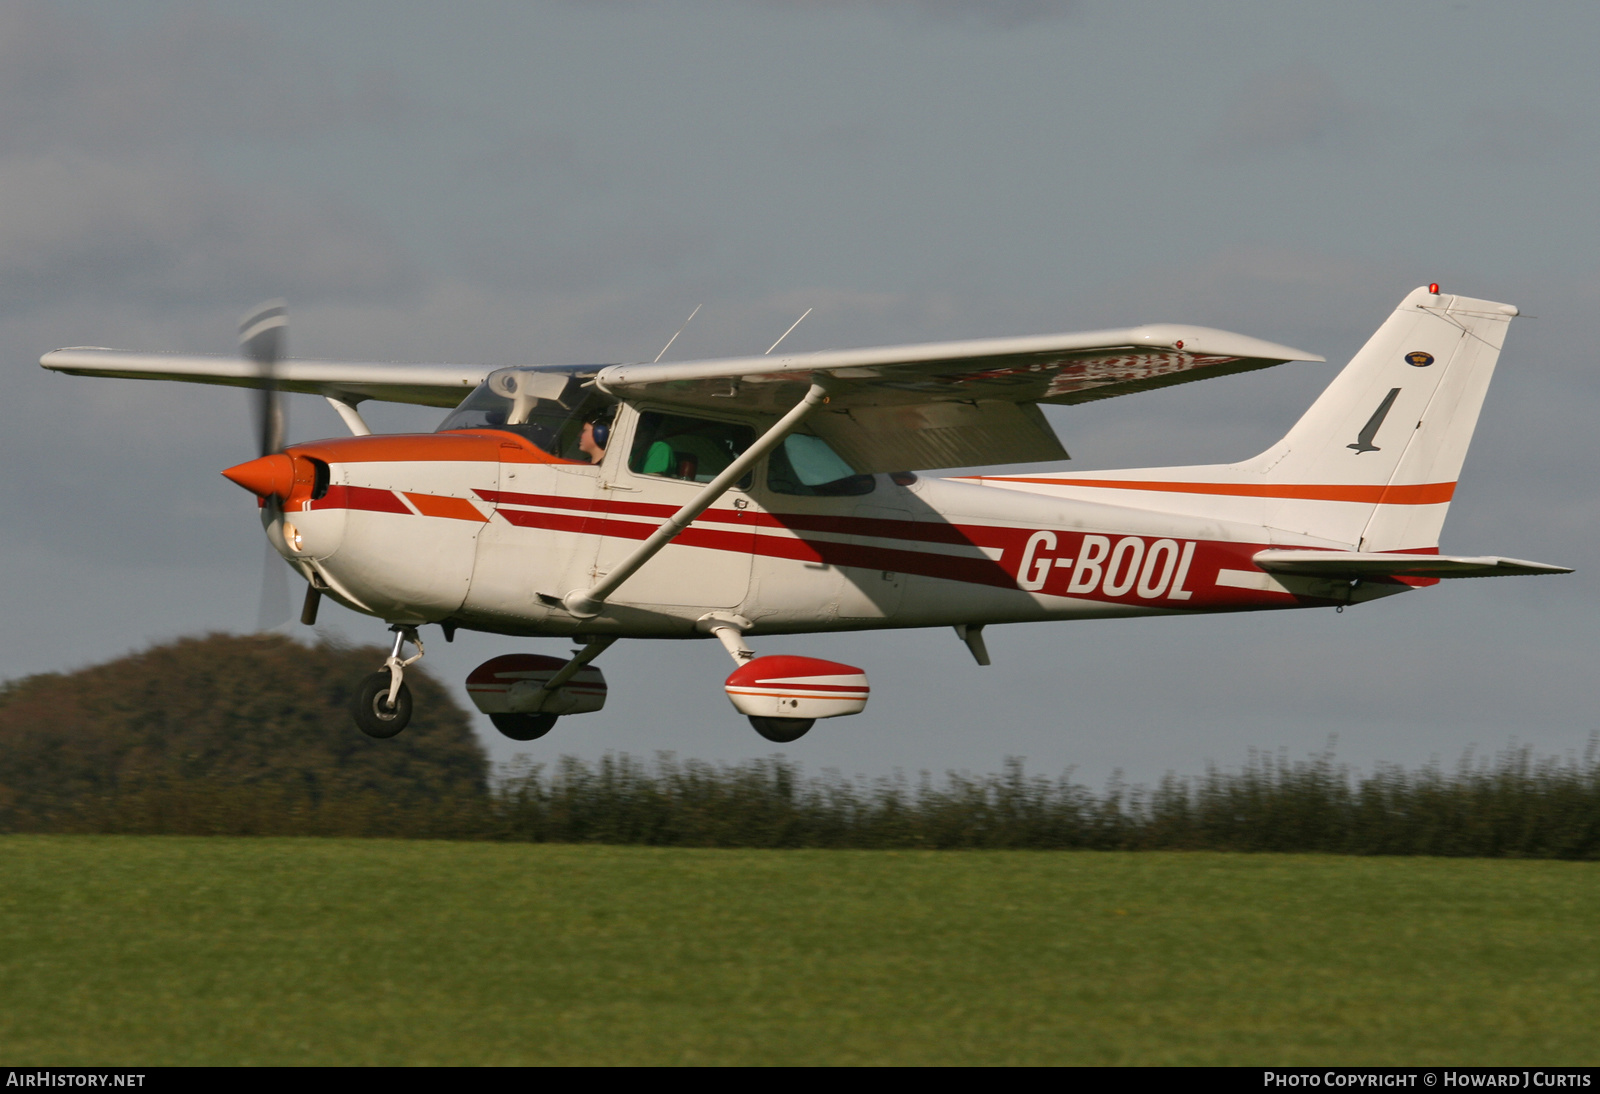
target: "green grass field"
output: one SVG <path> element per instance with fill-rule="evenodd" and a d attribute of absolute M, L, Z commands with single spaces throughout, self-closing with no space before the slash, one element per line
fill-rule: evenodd
<path fill-rule="evenodd" d="M 1600 1056 L 1600 863 L 1163 853 L 746 851 L 354 840 L 7 836 L 0 844 L 0 1064 L 438 1064 L 603 1063 L 1596 1064 Z"/>

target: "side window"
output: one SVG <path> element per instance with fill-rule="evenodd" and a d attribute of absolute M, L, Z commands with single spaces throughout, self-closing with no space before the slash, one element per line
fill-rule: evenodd
<path fill-rule="evenodd" d="M 767 487 L 775 493 L 802 496 L 857 496 L 871 493 L 875 487 L 875 478 L 869 474 L 858 474 L 819 437 L 801 434 L 790 434 L 772 453 L 768 460 Z"/>
<path fill-rule="evenodd" d="M 747 426 L 645 411 L 640 416 L 628 461 L 629 469 L 637 474 L 654 475 L 702 483 L 710 482 L 754 441 L 754 431 Z M 748 478 L 741 485 L 748 485 Z"/>

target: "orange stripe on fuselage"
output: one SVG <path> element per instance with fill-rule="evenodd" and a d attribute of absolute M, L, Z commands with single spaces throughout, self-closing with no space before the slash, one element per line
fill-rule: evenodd
<path fill-rule="evenodd" d="M 489 518 L 468 500 L 456 497 L 404 492 L 404 496 L 414 505 L 420 514 L 424 516 L 483 522 L 488 522 Z"/>
<path fill-rule="evenodd" d="M 1440 483 L 1409 485 L 1263 484 L 1196 483 L 1013 476 L 971 476 L 966 481 L 1031 483 L 1057 486 L 1181 493 L 1204 495 L 1409 505 L 1444 504 L 1452 499 L 1456 483 Z"/>

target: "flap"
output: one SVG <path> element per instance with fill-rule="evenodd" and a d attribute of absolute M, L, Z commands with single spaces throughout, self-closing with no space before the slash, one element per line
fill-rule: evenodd
<path fill-rule="evenodd" d="M 995 401 L 937 402 L 898 406 L 834 409 L 828 405 L 809 419 L 808 427 L 824 439 L 858 473 L 981 465 L 1068 459 L 1067 453 L 1037 405 Z"/>

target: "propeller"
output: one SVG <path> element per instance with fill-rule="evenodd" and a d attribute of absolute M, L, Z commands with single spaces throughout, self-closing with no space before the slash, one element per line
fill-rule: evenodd
<path fill-rule="evenodd" d="M 240 355 L 256 365 L 259 381 L 255 402 L 255 420 L 258 456 L 274 455 L 282 450 L 286 440 L 287 415 L 283 397 L 278 385 L 279 364 L 285 354 L 287 337 L 287 307 L 283 300 L 274 300 L 263 304 L 244 317 L 240 324 Z M 257 622 L 257 631 L 271 630 L 288 620 L 291 614 L 291 598 L 285 566 L 279 553 L 266 543 Z M 281 502 L 275 495 L 263 498 L 265 524 L 279 522 L 282 515 Z"/>
<path fill-rule="evenodd" d="M 278 367 L 286 348 L 287 324 L 287 307 L 283 300 L 266 302 L 240 321 L 240 354 L 256 365 L 261 382 L 257 395 L 258 456 L 273 454 L 284 448 L 286 419 L 277 381 Z"/>

